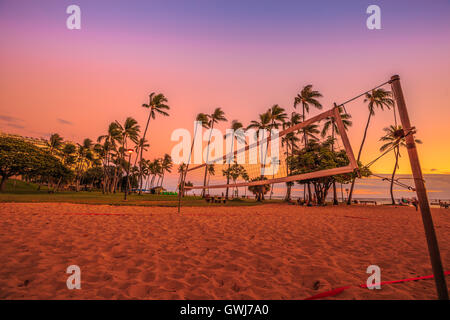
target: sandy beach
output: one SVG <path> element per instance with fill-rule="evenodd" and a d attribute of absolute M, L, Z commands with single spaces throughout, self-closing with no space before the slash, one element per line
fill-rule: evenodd
<path fill-rule="evenodd" d="M 381 269 L 381 281 L 388 281 L 432 274 L 420 213 L 411 208 L 378 206 L 303 207 L 288 205 L 268 205 L 249 207 L 185 207 L 179 216 L 174 208 L 42 203 L 1 203 L 0 211 L 0 299 L 301 299 L 338 287 L 366 283 L 366 267 L 377 264 Z M 355 287 L 348 289 L 332 299 L 436 299 L 434 280 L 423 280 L 383 286 L 381 290 L 371 290 Z M 445 270 L 450 269 L 450 210 L 432 209 Z M 68 290 L 66 268 L 70 265 L 78 265 L 81 269 L 81 290 Z"/>

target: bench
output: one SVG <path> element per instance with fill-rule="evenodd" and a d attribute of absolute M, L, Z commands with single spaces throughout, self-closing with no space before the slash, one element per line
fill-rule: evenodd
<path fill-rule="evenodd" d="M 215 203 L 226 203 L 226 201 L 225 197 L 216 197 L 214 200 Z"/>
<path fill-rule="evenodd" d="M 373 200 L 359 200 L 359 203 L 364 204 L 370 204 L 377 205 L 377 202 Z"/>

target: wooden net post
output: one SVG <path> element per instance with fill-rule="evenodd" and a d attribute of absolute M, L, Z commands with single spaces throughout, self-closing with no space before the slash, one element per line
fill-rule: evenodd
<path fill-rule="evenodd" d="M 409 157 L 421 213 L 425 231 L 431 263 L 439 299 L 444 300 L 449 300 L 448 292 L 436 235 L 432 219 L 431 212 L 422 173 L 415 142 L 407 110 L 400 82 L 400 78 L 397 74 L 391 77 L 391 83 L 398 109 L 398 112 L 401 120 L 402 126 L 406 134 L 406 145 Z"/>
<path fill-rule="evenodd" d="M 180 174 L 179 184 L 178 203 L 178 213 L 180 213 L 181 203 L 181 199 L 183 195 L 184 191 L 184 186 L 185 174 L 185 170 L 182 170 Z"/>

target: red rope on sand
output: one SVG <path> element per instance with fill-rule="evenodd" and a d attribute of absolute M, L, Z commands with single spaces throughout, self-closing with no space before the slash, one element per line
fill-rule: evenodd
<path fill-rule="evenodd" d="M 103 215 L 120 216 L 126 216 L 129 214 L 121 214 L 105 213 L 67 213 L 67 215 Z"/>
<path fill-rule="evenodd" d="M 303 300 L 311 300 L 320 299 L 322 298 L 334 296 L 339 294 L 347 289 L 348 289 L 356 286 L 343 286 L 345 287 L 341 287 L 328 291 L 309 297 Z M 426 279 L 430 279 L 434 278 L 434 275 L 428 275 L 430 276 L 425 276 L 413 278 L 401 279 L 402 280 L 387 281 L 381 282 L 380 285 L 389 284 L 399 283 L 404 282 L 414 281 Z M 361 284 L 357 287 L 364 288 L 368 288 L 367 284 Z M 445 270 L 444 275 L 450 275 L 450 271 L 446 271 Z M 369 286 L 375 286 L 378 284 L 373 284 Z"/>
<path fill-rule="evenodd" d="M 350 216 L 343 216 L 349 218 L 364 219 L 370 219 L 365 217 Z"/>

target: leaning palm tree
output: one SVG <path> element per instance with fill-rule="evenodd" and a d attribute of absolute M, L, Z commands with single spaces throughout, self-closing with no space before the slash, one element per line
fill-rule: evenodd
<path fill-rule="evenodd" d="M 50 149 L 50 154 L 54 155 L 53 154 L 54 151 L 59 151 L 61 148 L 63 144 L 63 138 L 57 133 L 55 133 L 50 136 L 49 141 L 46 142 L 47 145 Z"/>
<path fill-rule="evenodd" d="M 142 104 L 142 107 L 149 109 L 149 113 L 146 125 L 143 133 L 142 140 L 145 141 L 146 136 L 151 117 L 153 119 L 155 120 L 156 114 L 160 114 L 164 116 L 170 116 L 165 110 L 170 110 L 169 106 L 164 103 L 168 102 L 167 98 L 161 93 L 156 95 L 153 91 L 149 96 L 149 100 L 148 104 Z M 140 171 L 139 176 L 139 185 L 141 190 L 142 184 L 142 174 Z M 141 162 L 143 153 L 144 150 L 141 148 L 138 153 L 139 153 L 139 158 Z M 141 194 L 141 191 L 138 193 Z"/>
<path fill-rule="evenodd" d="M 192 140 L 190 151 L 189 155 L 188 156 L 187 163 L 184 165 L 179 167 L 179 170 L 178 168 L 180 174 L 178 188 L 179 186 L 179 197 L 184 196 L 184 191 L 181 189 L 186 185 L 182 183 L 185 179 L 189 165 L 191 161 L 192 153 L 197 133 L 197 126 L 195 126 L 194 133 Z M 208 129 L 209 127 L 208 123 L 209 121 L 208 116 L 204 113 L 199 113 L 196 117 L 196 121 L 201 123 L 201 127 Z"/>
<path fill-rule="evenodd" d="M 208 115 L 208 127 L 210 130 L 210 132 L 207 146 L 206 165 L 208 161 L 209 152 L 209 149 L 212 132 L 214 125 L 215 124 L 222 121 L 228 121 L 226 120 L 224 111 L 219 107 L 217 108 L 216 108 L 212 114 Z M 209 167 L 205 166 L 204 177 L 204 182 L 203 186 L 206 187 L 208 168 Z M 205 188 L 203 188 L 202 191 L 202 197 L 206 196 L 205 195 Z"/>
<path fill-rule="evenodd" d="M 214 176 L 215 174 L 215 168 L 214 164 L 209 164 L 211 165 L 207 165 L 208 175 L 208 181 L 207 185 L 209 186 L 211 176 Z M 208 189 L 208 195 L 209 193 L 209 187 Z"/>
<path fill-rule="evenodd" d="M 227 157 L 228 167 L 229 170 L 232 162 L 233 161 L 229 161 L 234 158 L 234 140 L 235 136 L 239 141 L 245 141 L 245 137 L 244 137 L 240 134 L 236 134 L 236 131 L 242 129 L 243 127 L 242 123 L 237 120 L 233 120 L 231 124 L 231 129 L 233 130 L 231 136 L 231 150 L 232 158 Z M 228 199 L 229 192 L 229 188 L 227 185 L 225 199 Z M 227 179 L 227 183 L 225 184 L 229 185 L 230 175 L 227 175 L 226 177 Z M 228 133 L 225 137 L 229 136 Z"/>
<path fill-rule="evenodd" d="M 381 146 L 380 151 L 383 152 L 388 149 L 393 148 L 394 153 L 395 157 L 395 163 L 392 175 L 390 181 L 390 192 L 392 203 L 395 206 L 395 200 L 393 192 L 393 187 L 396 171 L 398 168 L 398 161 L 400 156 L 401 158 L 400 151 L 401 147 L 406 147 L 406 141 L 403 129 L 401 125 L 396 126 L 391 124 L 391 126 L 384 128 L 385 135 L 380 138 L 380 141 L 386 142 Z M 415 139 L 415 143 L 421 144 L 422 142 L 421 140 Z"/>
<path fill-rule="evenodd" d="M 323 138 L 327 135 L 329 130 L 331 129 L 331 148 L 334 152 L 335 135 L 340 135 L 338 127 L 333 117 L 329 117 L 325 119 L 321 134 Z M 346 132 L 352 124 L 351 115 L 344 112 L 343 108 L 341 105 L 338 109 L 339 111 L 340 117 L 344 126 Z M 336 182 L 333 178 L 333 204 L 336 205 L 338 204 Z"/>
<path fill-rule="evenodd" d="M 384 108 L 390 109 L 394 105 L 394 101 L 392 98 L 392 92 L 384 89 L 383 88 L 379 88 L 365 94 L 364 102 L 368 102 L 369 115 L 364 132 L 363 138 L 358 153 L 357 162 L 359 162 L 364 144 L 367 136 L 367 133 L 371 118 L 375 115 L 375 108 L 380 108 L 378 109 L 384 110 Z M 351 186 L 347 202 L 348 205 L 351 204 L 352 196 L 354 188 L 356 177 L 354 177 Z"/>

